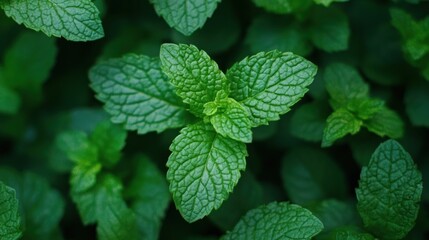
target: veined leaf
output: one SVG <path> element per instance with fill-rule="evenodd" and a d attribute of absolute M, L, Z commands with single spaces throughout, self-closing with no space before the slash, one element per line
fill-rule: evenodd
<path fill-rule="evenodd" d="M 14 240 L 18 239 L 22 235 L 21 224 L 21 220 L 19 212 L 18 199 L 17 201 L 15 190 L 7 186 L 2 182 L 0 180 L 0 238 L 6 240 Z"/>
<path fill-rule="evenodd" d="M 216 132 L 211 125 L 200 122 L 189 126 L 181 130 L 181 134 L 175 138 L 170 148 L 172 152 L 167 163 L 168 170 L 167 177 L 170 183 L 170 191 L 172 192 L 174 202 L 184 218 L 189 222 L 193 222 L 206 216 L 214 209 L 219 208 L 222 202 L 227 198 L 240 178 L 240 171 L 244 170 L 246 165 L 245 159 L 247 153 L 245 144 L 222 136 Z"/>
<path fill-rule="evenodd" d="M 332 145 L 335 141 L 349 134 L 355 134 L 359 132 L 360 128 L 363 124 L 361 120 L 357 119 L 354 115 L 347 110 L 342 108 L 340 108 L 332 113 L 328 118 L 325 127 L 323 135 L 322 143 L 322 147 L 328 147 Z"/>

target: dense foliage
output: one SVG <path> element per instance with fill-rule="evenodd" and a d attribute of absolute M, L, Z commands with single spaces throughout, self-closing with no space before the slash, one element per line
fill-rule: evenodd
<path fill-rule="evenodd" d="M 163 239 L 209 240 L 264 239 L 364 239 L 429 239 L 429 193 L 426 182 L 429 178 L 429 1 L 422 0 L 134 0 L 125 2 L 102 0 L 0 0 L 0 66 L 0 239 L 100 239 L 104 240 Z"/>

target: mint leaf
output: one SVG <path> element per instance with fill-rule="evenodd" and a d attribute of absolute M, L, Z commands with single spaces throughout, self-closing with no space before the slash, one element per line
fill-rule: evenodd
<path fill-rule="evenodd" d="M 417 169 L 411 157 L 402 147 L 399 143 L 393 140 L 388 140 L 380 145 L 375 151 L 367 167 L 363 168 L 360 176 L 359 187 L 356 191 L 358 202 L 357 206 L 366 228 L 375 235 L 387 239 L 401 239 L 407 235 L 414 225 L 417 217 L 422 190 L 422 175 Z"/>
<path fill-rule="evenodd" d="M 4 86 L 2 86 L 1 79 L 0 80 L 0 114 L 6 114 L 10 115 L 15 114 L 17 113 L 21 104 L 21 100 L 18 94 L 12 90 Z"/>
<path fill-rule="evenodd" d="M 307 141 L 317 142 L 322 140 L 325 123 L 327 118 L 329 114 L 329 107 L 318 103 L 320 102 L 311 102 L 303 105 L 296 109 L 291 118 L 290 127 L 290 131 L 293 136 Z"/>
<path fill-rule="evenodd" d="M 375 99 L 367 98 L 369 99 L 354 99 L 350 100 L 346 106 L 347 109 L 356 115 L 359 119 L 363 120 L 367 120 L 372 118 L 386 107 L 384 107 L 384 102 L 383 100 Z"/>
<path fill-rule="evenodd" d="M 349 134 L 356 134 L 360 129 L 363 123 L 362 121 L 358 119 L 351 113 L 345 109 L 341 108 L 336 110 L 328 117 L 324 130 L 322 142 L 322 147 L 328 147 L 332 145 L 335 141 Z"/>
<path fill-rule="evenodd" d="M 341 104 L 345 104 L 348 100 L 367 98 L 369 95 L 369 88 L 355 68 L 345 64 L 341 63 L 333 63 L 326 67 L 324 75 L 325 86 L 332 99 Z"/>
<path fill-rule="evenodd" d="M 114 165 L 120 160 L 121 156 L 121 151 L 125 145 L 125 141 L 127 136 L 127 132 L 118 126 L 107 121 L 101 123 L 96 126 L 92 133 L 90 137 L 90 141 L 99 149 L 99 159 L 103 165 L 109 167 Z"/>
<path fill-rule="evenodd" d="M 89 77 L 91 81 L 91 86 L 97 94 L 97 98 L 105 103 L 105 109 L 112 117 L 112 122 L 122 124 L 129 130 L 136 130 L 141 134 L 153 131 L 161 132 L 169 128 L 176 128 L 184 126 L 187 122 L 185 106 L 175 94 L 174 89 L 168 81 L 167 77 L 162 73 L 158 59 L 140 55 L 127 55 L 119 59 L 112 59 L 98 64 L 90 70 Z"/>
<path fill-rule="evenodd" d="M 402 120 L 399 115 L 395 112 L 384 106 L 380 111 L 375 114 L 372 118 L 364 122 L 364 126 L 370 131 L 373 132 L 382 137 L 386 136 L 390 138 L 401 138 L 404 133 L 404 124 Z"/>
<path fill-rule="evenodd" d="M 19 206 L 22 228 L 26 230 L 23 233 L 23 239 L 51 239 L 51 237 L 58 229 L 59 222 L 63 215 L 64 209 L 64 202 L 59 192 L 51 188 L 45 178 L 39 176 L 29 172 L 19 173 L 7 168 L 0 168 L 0 180 L 12 188 L 16 190 L 16 197 L 19 201 Z"/>
<path fill-rule="evenodd" d="M 222 202 L 227 199 L 229 194 L 237 183 L 240 176 L 240 171 L 245 169 L 246 164 L 245 159 L 247 153 L 245 144 L 222 136 L 216 133 L 212 126 L 202 123 L 198 123 L 189 126 L 181 130 L 181 134 L 174 139 L 170 149 L 172 153 L 169 158 L 167 164 L 168 169 L 167 178 L 170 183 L 170 191 L 173 195 L 173 199 L 182 216 L 189 222 L 193 222 L 207 215 L 214 209 L 219 208 Z"/>
<path fill-rule="evenodd" d="M 429 112 L 427 106 L 429 106 L 429 94 L 428 96 L 429 88 L 429 84 L 419 84 L 417 85 L 411 86 L 406 90 L 405 95 L 405 105 L 407 114 L 411 122 L 415 126 L 421 126 L 429 128 Z"/>
<path fill-rule="evenodd" d="M 285 202 L 281 203 L 274 202 L 267 205 L 264 205 L 250 211 L 239 221 L 232 231 L 227 233 L 221 240 L 225 240 L 258 239 L 262 240 L 269 239 L 310 239 L 318 234 L 323 228 L 323 224 L 309 211 L 297 205 L 291 204 Z"/>
<path fill-rule="evenodd" d="M 22 234 L 20 223 L 21 221 L 19 212 L 18 201 L 16 197 L 16 193 L 14 189 L 7 186 L 2 182 L 0 180 L 0 238 L 6 240 L 14 240 L 19 238 Z"/>
<path fill-rule="evenodd" d="M 176 93 L 182 98 L 184 102 L 190 105 L 190 109 L 197 117 L 203 117 L 204 104 L 215 100 L 217 92 L 221 90 L 225 91 L 227 93 L 229 92 L 229 88 L 227 80 L 224 74 L 219 69 L 217 64 L 203 51 L 197 49 L 194 45 L 174 44 L 163 44 L 160 51 L 161 67 L 164 73 L 169 77 L 170 81 L 175 87 Z"/>
<path fill-rule="evenodd" d="M 361 230 L 354 226 L 345 226 L 347 227 L 342 227 L 335 229 L 329 233 L 326 237 L 323 237 L 320 239 L 325 240 L 329 240 L 333 239 L 338 240 L 377 240 L 371 234 L 363 232 Z"/>
<path fill-rule="evenodd" d="M 350 35 L 350 30 L 347 17 L 343 12 L 337 9 L 333 8 L 328 8 L 314 11 L 311 15 L 312 23 L 310 29 L 310 38 L 313 43 L 316 47 L 328 52 L 332 52 L 346 50 L 348 47 L 348 43 Z"/>
<path fill-rule="evenodd" d="M 255 18 L 248 30 L 245 41 L 249 46 L 253 53 L 264 51 L 277 50 L 285 52 L 292 52 L 301 56 L 307 56 L 313 49 L 311 44 L 307 39 L 307 34 L 300 29 L 303 27 L 290 21 L 286 21 L 284 18 L 269 15 Z"/>
<path fill-rule="evenodd" d="M 314 206 L 310 206 L 309 210 L 323 223 L 324 227 L 323 232 L 327 232 L 334 231 L 340 227 L 357 225 L 361 224 L 360 219 L 356 210 L 355 203 L 351 202 L 344 202 L 333 199 L 328 199 L 318 203 Z"/>
<path fill-rule="evenodd" d="M 345 198 L 347 194 L 346 178 L 342 171 L 332 158 L 322 151 L 316 148 L 304 147 L 291 150 L 284 158 L 281 169 L 281 175 L 284 187 L 291 201 L 300 204 L 307 204 L 329 198 Z M 330 172 L 327 176 L 326 172 Z"/>
<path fill-rule="evenodd" d="M 66 1 L 58 0 L 5 0 L 0 2 L 0 6 L 5 11 L 6 15 L 14 19 L 18 24 L 22 24 L 31 29 L 42 32 L 49 36 L 62 37 L 71 41 L 89 41 L 98 39 L 104 36 L 103 27 L 102 29 L 101 21 L 98 17 L 99 13 L 93 2 L 89 0 L 70 0 Z"/>
<path fill-rule="evenodd" d="M 159 232 L 161 228 L 162 222 L 170 202 L 170 195 L 165 177 L 151 161 L 146 156 L 137 156 L 138 165 L 134 177 L 129 184 L 126 194 L 132 200 L 131 209 L 135 212 L 138 228 L 142 239 L 153 240 L 159 239 Z"/>
<path fill-rule="evenodd" d="M 210 117 L 210 121 L 217 133 L 218 133 L 225 137 L 228 137 L 235 140 L 247 143 L 251 143 L 252 139 L 251 123 L 249 118 L 249 114 L 245 108 L 239 103 L 233 99 L 229 98 L 218 103 L 217 111 L 214 115 Z"/>
<path fill-rule="evenodd" d="M 149 0 L 154 6 L 157 14 L 163 17 L 170 27 L 174 28 L 178 31 L 187 36 L 192 34 L 196 30 L 202 27 L 208 18 L 212 16 L 213 13 L 217 7 L 217 4 L 222 0 L 206 0 L 202 1 L 190 0 L 182 0 L 178 1 L 172 0 Z"/>
<path fill-rule="evenodd" d="M 296 12 L 303 10 L 307 8 L 312 5 L 312 0 L 253 0 L 256 6 L 261 7 L 265 9 L 270 12 L 281 14 Z"/>
<path fill-rule="evenodd" d="M 42 96 L 42 85 L 47 80 L 54 65 L 57 53 L 57 49 L 55 43 L 55 39 L 47 37 L 40 33 L 26 31 L 17 36 L 14 42 L 6 52 L 4 56 L 3 77 L 4 86 L 8 87 L 16 92 L 24 98 L 27 102 L 31 103 L 39 101 Z M 25 66 L 26 71 L 22 71 L 23 66 Z"/>
<path fill-rule="evenodd" d="M 288 112 L 293 105 L 301 99 L 308 90 L 307 88 L 312 82 L 317 71 L 317 67 L 306 59 L 291 53 L 284 53 L 277 51 L 263 52 L 246 58 L 240 62 L 233 65 L 227 72 L 227 76 L 231 83 L 231 91 L 230 96 L 247 107 L 250 113 L 253 127 L 266 124 L 270 121 L 278 120 L 281 114 Z"/>

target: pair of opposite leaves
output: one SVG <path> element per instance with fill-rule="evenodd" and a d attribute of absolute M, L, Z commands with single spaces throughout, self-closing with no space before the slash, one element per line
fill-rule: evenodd
<path fill-rule="evenodd" d="M 225 75 L 219 68 L 217 64 L 204 52 L 191 45 L 164 44 L 161 48 L 160 59 L 134 55 L 127 55 L 119 59 L 112 59 L 96 65 L 90 72 L 91 86 L 97 93 L 97 98 L 104 102 L 106 111 L 112 115 L 112 121 L 123 125 L 127 130 L 136 130 L 141 134 L 153 131 L 160 132 L 168 128 L 184 127 L 170 146 L 172 152 L 167 163 L 168 169 L 167 176 L 176 206 L 187 221 L 193 222 L 209 214 L 213 209 L 217 209 L 228 196 L 240 178 L 240 171 L 245 169 L 246 143 L 252 140 L 251 128 L 266 124 L 270 121 L 278 120 L 281 114 L 288 112 L 291 106 L 300 100 L 307 91 L 317 71 L 317 67 L 306 59 L 291 53 L 283 53 L 278 51 L 264 52 L 248 57 L 232 66 Z"/>

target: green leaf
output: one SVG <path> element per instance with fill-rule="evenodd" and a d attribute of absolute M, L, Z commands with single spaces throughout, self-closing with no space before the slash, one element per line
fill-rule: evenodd
<path fill-rule="evenodd" d="M 404 124 L 402 120 L 399 115 L 395 112 L 391 110 L 384 106 L 380 111 L 376 113 L 373 117 L 366 121 L 364 121 L 364 125 L 369 131 L 373 132 L 382 137 L 386 136 L 390 138 L 401 138 L 404 133 Z"/>
<path fill-rule="evenodd" d="M 153 131 L 161 132 L 169 128 L 177 128 L 186 125 L 187 121 L 187 117 L 185 106 L 176 95 L 166 76 L 162 73 L 158 59 L 140 55 L 127 55 L 122 58 L 116 59 L 111 59 L 98 64 L 90 70 L 89 77 L 91 81 L 91 86 L 97 94 L 97 98 L 105 103 L 105 109 L 112 117 L 112 122 L 122 124 L 129 130 L 136 130 L 141 134 Z"/>
<path fill-rule="evenodd" d="M 348 43 L 350 35 L 350 30 L 347 17 L 341 10 L 333 8 L 328 8 L 326 9 L 321 9 L 318 11 L 314 11 L 311 15 L 312 20 L 312 24 L 309 30 L 310 32 L 310 37 L 313 43 L 316 47 L 321 49 L 327 52 L 333 52 L 345 50 L 348 48 Z"/>
<path fill-rule="evenodd" d="M 55 43 L 55 39 L 49 38 L 40 33 L 24 31 L 22 34 L 18 35 L 13 44 L 6 52 L 4 58 L 3 75 L 4 85 L 15 91 L 26 98 L 28 102 L 34 102 L 40 100 L 42 93 L 42 85 L 47 80 L 54 65 L 57 53 L 57 49 Z M 25 71 L 22 70 L 25 65 Z"/>
<path fill-rule="evenodd" d="M 253 0 L 256 6 L 261 7 L 270 12 L 281 14 L 296 12 L 304 10 L 311 6 L 312 2 L 312 0 Z"/>
<path fill-rule="evenodd" d="M 251 122 L 249 118 L 249 114 L 245 108 L 239 103 L 233 99 L 229 98 L 218 104 L 219 105 L 216 114 L 210 117 L 210 121 L 214 127 L 215 131 L 225 137 L 231 138 L 231 139 L 247 143 L 251 143 L 252 139 Z"/>
<path fill-rule="evenodd" d="M 227 233 L 221 240 L 227 240 L 256 239 L 260 240 L 283 239 L 310 239 L 318 234 L 323 228 L 323 224 L 309 211 L 297 205 L 291 204 L 284 202 L 280 203 L 274 202 L 267 205 L 264 205 L 250 211 L 239 221 L 232 231 Z"/>
<path fill-rule="evenodd" d="M 132 200 L 131 208 L 135 212 L 140 235 L 142 239 L 151 240 L 155 240 L 159 239 L 159 232 L 161 228 L 162 222 L 170 202 L 170 195 L 165 177 L 155 165 L 144 156 L 137 156 L 138 165 L 134 177 L 131 181 L 127 190 L 127 194 Z"/>
<path fill-rule="evenodd" d="M 67 131 L 69 132 L 64 132 L 57 136 L 56 143 L 59 148 L 65 153 L 70 160 L 76 163 L 83 162 L 98 162 L 98 148 L 94 144 L 90 142 L 88 136 L 85 132 L 77 131 Z"/>
<path fill-rule="evenodd" d="M 367 167 L 363 168 L 360 176 L 359 187 L 356 191 L 358 202 L 357 206 L 366 228 L 375 235 L 385 239 L 402 239 L 413 228 L 419 209 L 419 204 L 422 192 L 422 175 L 417 169 L 411 157 L 402 147 L 399 143 L 393 140 L 388 140 L 380 145 L 375 151 Z"/>
<path fill-rule="evenodd" d="M 18 239 L 22 235 L 21 224 L 20 225 L 21 220 L 19 212 L 18 201 L 16 197 L 16 193 L 14 189 L 7 186 L 2 182 L 0 180 L 0 238 L 6 240 L 13 240 Z"/>
<path fill-rule="evenodd" d="M 360 129 L 363 123 L 362 121 L 358 119 L 351 113 L 347 109 L 340 108 L 332 113 L 328 118 L 325 125 L 322 142 L 322 147 L 328 147 L 332 145 L 335 141 L 349 134 L 356 134 Z"/>
<path fill-rule="evenodd" d="M 347 195 L 347 190 L 346 179 L 343 172 L 330 156 L 324 152 L 316 148 L 302 147 L 294 149 L 287 154 L 282 162 L 281 173 L 283 184 L 290 200 L 295 203 L 304 205 L 314 202 L 323 200 L 327 198 L 345 198 Z M 325 173 L 329 171 L 329 175 Z"/>
<path fill-rule="evenodd" d="M 361 230 L 354 226 L 345 226 L 347 227 L 342 227 L 335 229 L 334 230 L 330 232 L 330 234 L 325 237 L 322 237 L 321 240 L 329 240 L 333 239 L 338 240 L 377 240 L 371 234 L 363 232 Z"/>
<path fill-rule="evenodd" d="M 341 63 L 333 63 L 326 67 L 324 74 L 325 86 L 332 99 L 333 99 L 341 104 L 344 104 L 350 100 L 354 99 L 358 99 L 367 98 L 369 94 L 369 86 L 365 83 L 360 75 L 356 70 L 356 69 L 348 65 Z"/>
<path fill-rule="evenodd" d="M 16 190 L 16 197 L 19 201 L 20 215 L 22 228 L 26 230 L 23 233 L 23 239 L 29 239 L 40 240 L 51 239 L 52 234 L 58 230 L 59 223 L 64 211 L 64 202 L 59 192 L 51 188 L 45 178 L 39 176 L 29 172 L 22 173 L 18 173 L 11 169 L 5 168 L 0 168 L 0 180 L 12 188 Z"/>
<path fill-rule="evenodd" d="M 104 36 L 104 32 L 99 17 L 99 12 L 94 4 L 91 0 L 70 0 L 66 1 L 58 0 L 4 0 L 0 2 L 0 6 L 5 11 L 6 15 L 14 19 L 19 24 L 23 23 L 26 27 L 37 31 L 41 31 L 49 36 L 62 37 L 71 41 L 89 41 L 98 39 Z"/>
<path fill-rule="evenodd" d="M 290 127 L 290 131 L 292 135 L 298 138 L 308 141 L 316 142 L 321 141 L 323 136 L 323 132 L 326 120 L 329 114 L 329 107 L 318 103 L 320 102 L 311 102 L 303 105 L 296 109 L 291 118 Z"/>
<path fill-rule="evenodd" d="M 367 98 L 369 99 L 353 99 L 349 101 L 346 107 L 347 109 L 348 110 L 355 114 L 359 119 L 363 120 L 367 120 L 372 118 L 385 108 L 384 106 L 384 102 L 383 100 L 375 99 Z"/>
<path fill-rule="evenodd" d="M 99 158 L 103 165 L 109 167 L 114 165 L 120 160 L 121 156 L 121 151 L 125 145 L 126 138 L 127 136 L 127 132 L 118 126 L 106 121 L 101 123 L 96 126 L 92 133 L 90 137 L 90 141 L 99 149 Z"/>
<path fill-rule="evenodd" d="M 336 2 L 346 2 L 349 0 L 314 0 L 314 2 L 318 4 L 323 5 L 326 7 L 327 7 L 333 3 Z"/>
<path fill-rule="evenodd" d="M 181 134 L 175 138 L 170 148 L 172 152 L 167 163 L 168 170 L 167 177 L 170 183 L 170 191 L 173 195 L 173 200 L 186 221 L 193 222 L 206 216 L 214 209 L 219 208 L 223 201 L 228 198 L 229 194 L 237 183 L 240 177 L 240 171 L 244 170 L 246 165 L 245 159 L 247 153 L 245 144 L 222 136 L 216 133 L 212 126 L 202 123 L 198 123 L 189 126 L 181 130 Z"/>
<path fill-rule="evenodd" d="M 257 53 L 263 51 L 277 50 L 285 52 L 292 52 L 301 56 L 307 56 L 312 50 L 312 45 L 307 39 L 306 33 L 301 30 L 302 26 L 283 18 L 277 16 L 268 15 L 268 16 L 257 17 L 253 21 L 248 30 L 245 41 L 249 46 L 253 53 Z"/>
<path fill-rule="evenodd" d="M 308 90 L 307 88 L 312 82 L 317 71 L 317 67 L 309 61 L 299 56 L 289 53 L 284 53 L 277 51 L 263 52 L 246 58 L 240 62 L 233 65 L 227 72 L 227 76 L 231 83 L 231 92 L 230 96 L 248 108 L 251 115 L 253 127 L 266 124 L 270 121 L 278 120 L 281 114 L 288 112 L 293 105 L 301 99 Z"/>
<path fill-rule="evenodd" d="M 357 225 L 361 224 L 360 219 L 356 210 L 355 203 L 349 202 L 344 202 L 333 199 L 327 199 L 329 200 L 324 200 L 315 205 L 310 207 L 309 210 L 323 223 L 324 227 L 323 232 L 328 232 L 332 231 L 337 228 L 350 225 Z"/>
<path fill-rule="evenodd" d="M 1 79 L 0 80 L 0 114 L 6 114 L 10 115 L 15 114 L 18 112 L 21 102 L 21 100 L 18 94 L 14 91 L 4 86 L 2 86 Z"/>
<path fill-rule="evenodd" d="M 429 103 L 429 84 L 420 84 L 418 85 L 408 87 L 405 96 L 405 100 L 404 98 L 405 103 L 406 111 L 411 122 L 415 126 L 421 126 L 429 128 L 429 113 L 428 109 Z"/>
<path fill-rule="evenodd" d="M 206 0 L 202 1 L 190 0 L 182 0 L 178 1 L 172 0 L 149 0 L 153 4 L 158 15 L 163 17 L 170 27 L 174 28 L 178 31 L 187 36 L 192 34 L 196 30 L 202 27 L 208 18 L 212 16 L 213 13 L 217 7 L 217 4 L 222 0 Z"/>
<path fill-rule="evenodd" d="M 170 81 L 175 87 L 176 93 L 182 98 L 184 102 L 190 105 L 190 109 L 197 117 L 203 117 L 204 104 L 215 100 L 217 92 L 222 90 L 228 93 L 229 89 L 227 79 L 218 66 L 204 51 L 197 49 L 194 45 L 174 44 L 163 44 L 160 51 L 161 67 L 164 73 L 169 77 Z"/>

